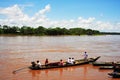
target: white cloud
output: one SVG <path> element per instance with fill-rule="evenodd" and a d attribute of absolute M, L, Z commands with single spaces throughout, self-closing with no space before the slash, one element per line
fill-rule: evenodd
<path fill-rule="evenodd" d="M 18 5 L 14 5 L 14 6 L 3 9 L 0 9 L 0 14 L 6 15 L 8 18 L 9 19 L 15 19 L 18 18 L 16 19 L 27 17 L 27 15 L 23 14 L 23 13 L 19 7 Z"/>
<path fill-rule="evenodd" d="M 32 17 L 29 17 L 27 14 L 23 13 L 22 9 L 17 5 L 13 5 L 15 6 L 5 8 L 1 8 L 0 10 L 0 14 L 6 16 L 6 18 L 4 19 L 0 19 L 1 23 L 0 21 L 0 24 L 5 25 L 16 25 L 21 26 L 25 25 L 32 26 L 36 25 L 37 26 L 41 24 L 42 24 L 48 20 L 48 19 L 45 15 L 45 13 L 49 11 L 50 9 L 50 5 L 45 6 L 45 8 L 41 10 Z"/>
<path fill-rule="evenodd" d="M 7 17 L 3 18 L 0 18 L 0 24 L 3 25 L 18 26 L 25 26 L 23 25 L 36 27 L 39 26 L 43 26 L 47 28 L 50 27 L 63 27 L 67 28 L 80 27 L 88 29 L 88 28 L 97 30 L 102 31 L 115 31 L 120 32 L 120 22 L 116 23 L 113 23 L 115 24 L 109 22 L 97 21 L 95 17 L 91 17 L 84 19 L 86 18 L 78 17 L 78 19 L 63 20 L 59 21 L 53 21 L 49 19 L 46 15 L 46 13 L 50 11 L 51 7 L 49 4 L 44 7 L 46 8 L 44 8 L 41 10 L 40 10 L 35 14 L 31 17 L 26 14 L 22 11 L 22 8 L 16 4 L 17 5 L 14 5 L 10 7 L 4 8 L 0 8 L 0 15 L 3 15 Z"/>
<path fill-rule="evenodd" d="M 88 24 L 92 23 L 95 19 L 94 17 L 91 17 L 87 19 L 82 19 L 84 18 L 80 17 L 78 19 L 80 23 Z"/>
<path fill-rule="evenodd" d="M 14 5 L 14 6 L 6 8 L 0 9 L 0 14 L 4 15 L 5 17 L 6 15 L 6 19 L 0 19 L 1 22 L 7 25 L 22 25 L 23 22 L 29 20 L 29 19 L 28 15 L 24 14 L 21 9 L 20 9 L 18 5 Z"/>
<path fill-rule="evenodd" d="M 45 8 L 39 11 L 40 14 L 44 14 L 49 11 L 51 7 L 49 6 L 51 5 L 46 5 Z"/>
<path fill-rule="evenodd" d="M 105 30 L 111 30 L 113 27 L 113 25 L 108 22 L 104 22 L 98 21 L 96 23 L 98 29 L 103 30 L 107 29 Z"/>
<path fill-rule="evenodd" d="M 35 17 L 38 17 L 45 14 L 46 12 L 50 11 L 51 8 L 49 4 L 47 5 L 46 5 L 44 9 L 40 10 L 39 12 L 35 14 Z"/>

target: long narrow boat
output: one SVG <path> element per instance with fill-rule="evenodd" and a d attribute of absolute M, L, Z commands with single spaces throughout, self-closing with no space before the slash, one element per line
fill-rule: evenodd
<path fill-rule="evenodd" d="M 108 75 L 114 78 L 120 78 L 120 73 L 116 73 L 112 72 L 113 73 L 108 73 Z"/>
<path fill-rule="evenodd" d="M 113 63 L 114 62 L 94 62 L 93 65 L 96 66 L 113 66 Z M 114 63 L 116 65 L 120 65 L 120 62 L 115 62 L 117 63 Z"/>
<path fill-rule="evenodd" d="M 83 59 L 75 60 L 75 64 L 67 64 L 67 62 L 64 62 L 65 64 L 61 66 L 54 66 L 56 65 L 52 66 L 53 65 L 48 66 L 42 65 L 39 69 L 38 67 L 34 67 L 30 66 L 29 68 L 32 70 L 40 70 L 47 69 L 58 68 L 62 68 L 66 67 L 75 66 L 86 64 L 91 63 L 89 62 L 94 62 L 100 58 L 100 56 L 99 56 L 95 58 L 89 58 L 86 60 Z"/>
<path fill-rule="evenodd" d="M 100 66 L 99 69 L 114 69 L 113 66 Z"/>

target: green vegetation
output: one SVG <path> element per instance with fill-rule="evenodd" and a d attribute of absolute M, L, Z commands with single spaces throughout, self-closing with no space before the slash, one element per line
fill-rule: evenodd
<path fill-rule="evenodd" d="M 118 32 L 101 32 L 101 34 L 110 35 L 120 35 L 120 33 Z"/>
<path fill-rule="evenodd" d="M 96 30 L 87 29 L 79 28 L 71 28 L 69 29 L 57 27 L 55 28 L 46 28 L 42 26 L 40 26 L 36 28 L 31 27 L 27 26 L 24 26 L 20 28 L 21 27 L 16 26 L 12 26 L 12 27 L 5 25 L 1 26 L 0 27 L 0 34 L 8 34 L 23 35 L 41 35 L 39 36 L 44 35 L 93 35 L 100 34 L 100 32 Z"/>

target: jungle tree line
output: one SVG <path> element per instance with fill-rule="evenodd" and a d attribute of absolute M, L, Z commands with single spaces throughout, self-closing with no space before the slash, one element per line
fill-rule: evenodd
<path fill-rule="evenodd" d="M 31 27 L 27 26 L 24 26 L 20 28 L 21 27 L 15 26 L 11 26 L 13 27 L 5 25 L 1 26 L 0 24 L 0 34 L 11 34 L 26 35 L 89 35 L 100 34 L 100 32 L 96 30 L 89 29 L 79 28 L 71 28 L 69 29 L 57 27 L 55 28 L 46 28 L 42 26 L 40 26 L 36 28 Z"/>

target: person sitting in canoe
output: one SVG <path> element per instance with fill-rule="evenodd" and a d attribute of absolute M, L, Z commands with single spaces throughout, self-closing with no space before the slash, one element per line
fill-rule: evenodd
<path fill-rule="evenodd" d="M 69 57 L 67 61 L 67 64 L 71 64 L 71 58 Z"/>
<path fill-rule="evenodd" d="M 74 64 L 75 62 L 74 58 L 70 58 L 70 56 L 68 60 L 67 59 L 67 64 Z"/>
<path fill-rule="evenodd" d="M 49 62 L 47 58 L 45 61 L 45 66 L 48 66 Z"/>
<path fill-rule="evenodd" d="M 59 63 L 59 66 L 63 66 L 64 64 L 63 60 L 61 59 Z"/>
<path fill-rule="evenodd" d="M 39 60 L 37 60 L 36 68 L 37 66 L 37 68 L 41 68 L 41 64 Z"/>
<path fill-rule="evenodd" d="M 33 60 L 33 62 L 31 62 L 33 69 L 36 65 L 36 64 Z"/>
<path fill-rule="evenodd" d="M 71 60 L 71 64 L 75 64 L 75 61 L 73 57 Z"/>

